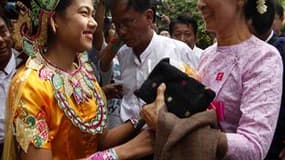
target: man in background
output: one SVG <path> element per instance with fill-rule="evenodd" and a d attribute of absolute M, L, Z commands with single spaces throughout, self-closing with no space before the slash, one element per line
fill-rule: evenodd
<path fill-rule="evenodd" d="M 107 47 L 105 51 L 109 48 L 109 52 L 102 53 L 102 57 L 100 63 L 101 71 L 108 71 L 112 65 L 112 60 L 117 55 L 120 66 L 121 76 L 121 80 L 123 87 L 123 96 L 120 115 L 122 123 L 135 118 L 139 117 L 139 113 L 142 107 L 145 103 L 134 95 L 134 91 L 140 88 L 141 85 L 146 79 L 158 62 L 165 58 L 169 58 L 171 62 L 176 62 L 182 64 L 187 64 L 194 68 L 197 66 L 197 60 L 198 58 L 186 44 L 170 38 L 158 35 L 154 31 L 152 26 L 154 14 L 152 9 L 151 0 L 115 0 L 110 3 L 113 23 L 115 24 L 117 35 L 118 33 L 118 39 L 114 41 Z M 125 44 L 122 47 L 121 44 Z"/>
<path fill-rule="evenodd" d="M 2 157 L 4 139 L 5 121 L 6 106 L 6 102 L 8 90 L 12 76 L 13 76 L 16 70 L 17 63 L 16 60 L 16 55 L 18 55 L 18 53 L 13 49 L 12 48 L 13 43 L 9 29 L 8 23 L 9 24 L 10 24 L 8 19 L 6 17 L 3 13 L 0 13 L 0 152 Z"/>
<path fill-rule="evenodd" d="M 189 15 L 184 14 L 186 15 L 181 15 L 179 16 L 175 19 L 171 21 L 169 26 L 169 30 L 171 37 L 177 40 L 179 40 L 186 43 L 193 51 L 195 55 L 196 54 L 200 59 L 201 53 L 204 51 L 196 46 L 198 27 L 197 22 L 194 18 Z"/>
<path fill-rule="evenodd" d="M 273 31 L 278 35 L 276 36 L 282 36 L 282 34 L 281 29 L 283 24 L 284 18 L 284 11 L 283 7 L 280 3 L 276 2 L 275 10 L 275 14 L 272 29 L 273 27 Z"/>

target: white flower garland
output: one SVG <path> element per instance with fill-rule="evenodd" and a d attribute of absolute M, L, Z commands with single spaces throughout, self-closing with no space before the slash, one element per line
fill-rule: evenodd
<path fill-rule="evenodd" d="M 257 8 L 256 6 L 258 13 L 263 14 L 267 11 L 267 6 L 265 4 L 265 0 L 257 0 L 256 4 L 257 2 Z"/>

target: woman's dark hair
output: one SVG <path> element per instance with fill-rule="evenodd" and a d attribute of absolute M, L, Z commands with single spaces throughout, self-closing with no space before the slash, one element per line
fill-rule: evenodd
<path fill-rule="evenodd" d="M 67 7 L 71 5 L 73 0 L 60 0 L 55 10 L 56 13 L 60 13 L 60 14 L 64 12 L 65 11 Z"/>
<path fill-rule="evenodd" d="M 267 6 L 267 10 L 265 13 L 261 14 L 257 11 L 257 0 L 247 0 L 246 3 L 244 10 L 245 11 L 245 15 L 247 20 L 251 20 L 252 24 L 253 27 L 256 33 L 260 35 L 264 34 L 270 30 L 274 20 L 275 12 L 275 1 L 273 0 L 265 0 L 265 5 Z"/>
<path fill-rule="evenodd" d="M 60 0 L 55 10 L 55 13 L 58 14 L 62 15 L 64 14 L 67 7 L 71 5 L 73 0 Z M 54 37 L 54 34 L 50 26 L 48 28 L 48 35 L 47 44 L 51 44 L 49 43 L 52 42 Z"/>

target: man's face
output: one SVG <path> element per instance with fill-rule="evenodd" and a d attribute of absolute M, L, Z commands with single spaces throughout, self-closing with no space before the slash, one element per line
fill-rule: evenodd
<path fill-rule="evenodd" d="M 196 41 L 195 36 L 195 34 L 193 30 L 192 25 L 188 24 L 185 24 L 177 23 L 174 27 L 172 35 L 172 38 L 185 42 L 187 45 L 193 49 Z"/>
<path fill-rule="evenodd" d="M 150 18 L 146 15 L 150 14 L 147 12 L 153 12 L 149 10 L 148 10 L 142 13 L 139 12 L 133 9 L 132 7 L 128 8 L 126 4 L 122 1 L 121 4 L 119 1 L 119 4 L 111 9 L 113 23 L 115 24 L 116 30 L 117 33 L 119 37 L 128 47 L 132 47 L 133 48 L 138 47 L 143 43 L 146 41 L 146 34 L 151 28 L 152 21 L 152 17 Z"/>
<path fill-rule="evenodd" d="M 273 22 L 273 26 L 272 26 L 274 31 L 278 34 L 281 34 L 281 29 L 284 18 L 279 16 L 279 15 L 276 14 Z"/>
<path fill-rule="evenodd" d="M 9 61 L 11 54 L 12 41 L 10 33 L 8 28 L 4 20 L 0 17 L 0 62 L 1 64 L 5 64 Z"/>

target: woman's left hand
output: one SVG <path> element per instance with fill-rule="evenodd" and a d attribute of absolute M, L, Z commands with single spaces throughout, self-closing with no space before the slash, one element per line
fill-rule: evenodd
<path fill-rule="evenodd" d="M 161 108 L 165 105 L 164 97 L 165 89 L 166 91 L 166 86 L 163 82 L 158 88 L 157 91 L 157 95 L 156 99 L 153 103 L 149 104 L 143 106 L 141 111 L 140 114 L 141 118 L 145 120 L 145 121 L 148 125 L 151 128 L 155 130 L 158 119 L 158 113 Z"/>

